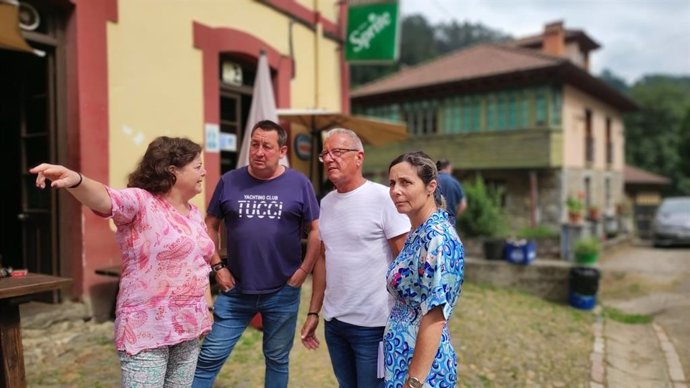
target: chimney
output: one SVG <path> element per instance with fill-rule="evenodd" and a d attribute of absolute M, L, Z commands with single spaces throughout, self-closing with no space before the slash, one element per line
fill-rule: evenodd
<path fill-rule="evenodd" d="M 558 56 L 565 56 L 565 30 L 563 25 L 563 21 L 557 21 L 545 25 L 543 37 L 542 51 L 548 54 Z"/>

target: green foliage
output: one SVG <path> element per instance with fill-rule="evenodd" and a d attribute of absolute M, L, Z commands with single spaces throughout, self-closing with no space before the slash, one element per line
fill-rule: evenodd
<path fill-rule="evenodd" d="M 672 182 L 665 194 L 690 194 L 690 163 L 685 155 L 690 146 L 690 77 L 648 76 L 636 83 L 631 89 L 630 96 L 640 105 L 640 111 L 625 116 L 626 136 L 626 163 L 670 178 Z"/>
<path fill-rule="evenodd" d="M 603 314 L 606 318 L 611 319 L 618 322 L 629 324 L 647 324 L 653 322 L 653 316 L 644 314 L 628 314 L 621 311 L 613 307 L 603 306 Z"/>
<path fill-rule="evenodd" d="M 350 73 L 351 87 L 355 87 L 381 78 L 403 69 L 404 67 L 415 66 L 423 62 L 432 60 L 439 56 L 464 47 L 483 42 L 497 42 L 507 40 L 509 36 L 478 23 L 474 24 L 468 22 L 460 23 L 453 21 L 448 23 L 430 24 L 423 15 L 417 14 L 405 17 L 401 22 L 400 58 L 398 63 L 386 65 L 368 65 L 360 64 L 350 66 Z"/>
<path fill-rule="evenodd" d="M 518 233 L 519 238 L 529 239 L 550 238 L 554 237 L 559 236 L 559 232 L 552 228 L 544 225 L 540 225 L 535 227 L 529 227 L 521 229 Z"/>
<path fill-rule="evenodd" d="M 575 254 L 590 255 L 595 255 L 600 253 L 601 247 L 600 243 L 597 238 L 589 237 L 587 238 L 583 238 L 577 241 L 575 245 L 574 250 Z"/>
<path fill-rule="evenodd" d="M 507 231 L 504 214 L 501 205 L 501 191 L 486 187 L 482 178 L 478 176 L 475 180 L 463 183 L 463 187 L 467 198 L 467 207 L 465 211 L 458 220 L 458 228 L 463 236 L 474 237 L 502 237 L 507 235 Z"/>
<path fill-rule="evenodd" d="M 605 68 L 600 75 L 599 78 L 611 87 L 612 87 L 621 93 L 627 95 L 630 93 L 630 89 L 624 79 L 619 77 L 610 70 Z"/>
<path fill-rule="evenodd" d="M 584 203 L 579 198 L 571 196 L 568 196 L 566 200 L 566 206 L 568 210 L 569 213 L 574 213 L 578 214 L 582 213 L 584 207 Z"/>

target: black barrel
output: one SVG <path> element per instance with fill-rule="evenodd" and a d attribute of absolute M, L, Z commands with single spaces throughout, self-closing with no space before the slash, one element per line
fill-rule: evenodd
<path fill-rule="evenodd" d="M 574 267 L 570 269 L 569 277 L 570 285 L 570 291 L 582 295 L 596 295 L 598 291 L 599 282 L 601 274 L 597 268 L 589 267 Z"/>

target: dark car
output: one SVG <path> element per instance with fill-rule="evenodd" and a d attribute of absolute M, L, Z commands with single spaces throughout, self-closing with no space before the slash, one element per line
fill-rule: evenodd
<path fill-rule="evenodd" d="M 652 227 L 654 246 L 667 246 L 675 244 L 690 244 L 690 197 L 670 197 L 664 199 L 656 212 Z"/>

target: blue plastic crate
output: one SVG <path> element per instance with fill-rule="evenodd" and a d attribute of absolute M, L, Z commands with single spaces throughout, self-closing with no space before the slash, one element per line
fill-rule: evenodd
<path fill-rule="evenodd" d="M 504 257 L 508 262 L 516 264 L 525 265 L 529 264 L 535 260 L 536 256 L 536 243 L 531 240 L 508 240 L 505 245 L 504 250 Z"/>
<path fill-rule="evenodd" d="M 593 309 L 596 305 L 596 295 L 585 295 L 577 293 L 571 291 L 569 294 L 569 302 L 572 307 L 583 310 L 589 310 Z"/>

